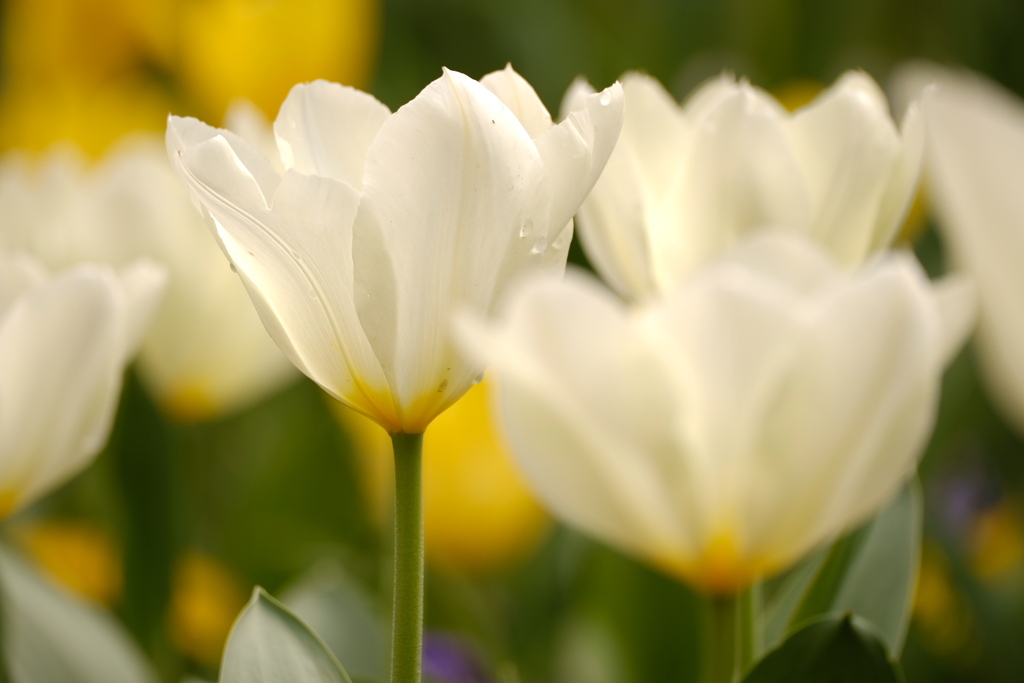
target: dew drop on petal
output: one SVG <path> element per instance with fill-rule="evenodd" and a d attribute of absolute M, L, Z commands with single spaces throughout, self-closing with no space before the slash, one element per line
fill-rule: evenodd
<path fill-rule="evenodd" d="M 544 252 L 547 248 L 547 240 L 546 236 L 542 234 L 538 238 L 531 249 L 531 253 L 536 254 L 540 254 Z"/>
<path fill-rule="evenodd" d="M 604 90 L 601 94 L 599 98 L 599 104 L 603 106 L 607 106 L 611 104 L 612 98 L 612 93 L 608 90 Z"/>
<path fill-rule="evenodd" d="M 443 393 L 447 388 L 449 383 L 447 378 L 446 378 L 442 380 L 437 389 L 438 393 Z"/>
<path fill-rule="evenodd" d="M 525 238 L 530 235 L 533 229 L 534 224 L 532 219 L 526 219 L 521 223 L 519 234 L 520 238 Z"/>

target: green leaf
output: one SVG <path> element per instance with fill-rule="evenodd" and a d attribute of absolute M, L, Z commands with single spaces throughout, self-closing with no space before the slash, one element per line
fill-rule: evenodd
<path fill-rule="evenodd" d="M 252 598 L 235 623 L 226 646 L 219 683 L 292 683 L 299 681 L 306 683 L 352 683 L 334 656 L 319 637 L 285 607 L 257 586 Z"/>
<path fill-rule="evenodd" d="M 317 565 L 281 594 L 281 600 L 320 637 L 338 659 L 344 662 L 346 671 L 355 679 L 382 680 L 387 677 L 387 642 L 385 621 L 372 598 L 360 584 L 348 575 L 337 561 L 328 561 Z"/>
<path fill-rule="evenodd" d="M 155 681 L 155 675 L 132 639 L 112 616 L 52 585 L 10 549 L 0 546 L 0 608 L 3 614 L 3 642 L 10 679 L 14 683 L 146 683 Z"/>
<path fill-rule="evenodd" d="M 809 620 L 822 615 L 851 612 L 874 624 L 891 654 L 897 657 L 902 649 L 910 619 L 910 610 L 920 553 L 922 522 L 922 499 L 918 482 L 914 479 L 900 495 L 865 526 L 840 539 L 824 552 L 818 552 L 792 571 L 766 611 L 766 642 L 772 647 Z"/>
<path fill-rule="evenodd" d="M 903 676 L 899 666 L 890 660 L 884 645 L 875 633 L 871 625 L 855 616 L 848 614 L 841 617 L 827 617 L 811 623 L 795 633 L 779 647 L 764 657 L 743 679 L 743 683 L 903 683 Z"/>

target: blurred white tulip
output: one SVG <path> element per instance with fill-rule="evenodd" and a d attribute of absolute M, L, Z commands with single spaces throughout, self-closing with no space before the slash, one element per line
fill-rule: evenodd
<path fill-rule="evenodd" d="M 942 371 L 971 326 L 974 300 L 969 286 L 954 281 L 933 287 L 911 254 L 884 253 L 851 274 L 804 236 L 766 230 L 702 269 L 657 302 L 631 309 L 589 277 L 570 271 L 563 282 L 536 277 L 514 293 L 497 322 L 461 318 L 464 344 L 477 358 L 493 366 L 501 388 L 501 410 L 516 458 L 540 498 L 564 521 L 671 574 L 710 591 L 732 591 L 790 565 L 815 546 L 858 524 L 888 501 L 913 471 L 934 419 Z"/>
<path fill-rule="evenodd" d="M 896 100 L 915 98 L 930 84 L 937 86 L 922 98 L 922 112 L 926 130 L 926 195 L 935 212 L 944 243 L 954 267 L 967 273 L 977 285 L 979 300 L 979 320 L 976 340 L 981 369 L 996 404 L 1018 430 L 1024 431 L 1024 310 L 1019 297 L 1024 296 L 1024 102 L 996 84 L 975 74 L 920 63 L 904 66 L 893 75 L 892 88 Z"/>
<path fill-rule="evenodd" d="M 165 282 L 164 270 L 150 262 L 135 262 L 117 273 L 108 267 L 84 265 L 50 276 L 37 262 L 24 255 L 0 256 L 0 519 L 45 494 L 87 465 L 107 440 L 119 396 L 123 371 L 135 352 L 156 307 Z"/>
<path fill-rule="evenodd" d="M 459 306 L 486 314 L 512 278 L 531 269 L 563 270 L 572 231 L 572 217 L 610 155 L 623 119 L 621 86 L 579 98 L 566 120 L 556 126 L 530 85 L 508 67 L 477 81 L 449 70 L 394 114 L 370 95 L 323 80 L 293 88 L 274 123 L 278 152 L 265 156 L 266 145 L 250 145 L 237 136 L 191 119 L 171 117 L 167 135 L 168 151 L 191 192 L 206 213 L 224 251 L 242 277 L 269 331 L 294 364 L 332 395 L 393 432 L 418 433 L 471 386 L 483 368 L 460 358 L 451 339 L 450 315 Z"/>
<path fill-rule="evenodd" d="M 56 149 L 36 160 L 17 153 L 7 155 L 0 164 L 0 250 L 23 250 L 43 260 L 50 268 L 63 268 L 86 261 L 120 265 L 144 256 L 163 264 L 171 277 L 165 298 L 140 350 L 139 368 L 142 379 L 157 401 L 174 417 L 187 420 L 204 419 L 239 409 L 277 389 L 295 373 L 266 332 L 237 276 L 232 273 L 168 163 L 162 143 L 156 136 L 127 139 L 93 167 L 71 149 Z"/>
<path fill-rule="evenodd" d="M 917 112 L 909 111 L 899 132 L 893 123 L 885 97 L 869 75 L 850 71 L 807 106 L 790 115 L 770 94 L 726 75 L 704 84 L 681 106 L 651 77 L 634 73 L 624 75 L 625 115 L 621 138 L 593 192 L 580 209 L 579 228 L 584 249 L 599 273 L 621 296 L 639 301 L 666 290 L 697 266 L 725 250 L 750 231 L 765 227 L 794 230 L 812 236 L 843 265 L 853 267 L 893 240 L 912 199 L 920 165 L 922 135 Z M 565 98 L 569 107 L 593 89 L 579 81 Z"/>

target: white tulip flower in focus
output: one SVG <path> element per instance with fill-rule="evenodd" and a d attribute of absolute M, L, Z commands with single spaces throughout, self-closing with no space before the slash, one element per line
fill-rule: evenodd
<path fill-rule="evenodd" d="M 903 100 L 918 96 L 927 85 L 936 86 L 922 97 L 922 113 L 926 131 L 926 161 L 927 195 L 953 266 L 969 275 L 978 287 L 979 317 L 976 341 L 981 370 L 998 408 L 1020 430 L 1024 430 L 1024 269 L 1024 101 L 979 75 L 926 64 L 911 64 L 898 70 L 893 80 L 895 95 Z"/>
<path fill-rule="evenodd" d="M 911 254 L 885 253 L 851 273 L 834 262 L 817 244 L 792 233 L 764 232 L 700 270 L 656 302 L 632 309 L 588 276 L 570 272 L 562 282 L 536 277 L 510 296 L 504 313 L 490 324 L 468 316 L 460 321 L 466 348 L 494 369 L 501 389 L 500 406 L 513 451 L 536 493 L 560 519 L 677 577 L 713 592 L 730 592 L 786 568 L 814 547 L 853 527 L 883 506 L 912 473 L 933 425 L 942 370 L 967 333 L 973 316 L 972 291 L 961 282 L 932 286 Z"/>
<path fill-rule="evenodd" d="M 270 333 L 294 364 L 333 396 L 394 433 L 421 433 L 433 418 L 460 397 L 481 373 L 482 365 L 466 362 L 455 348 L 450 329 L 451 311 L 463 307 L 487 314 L 510 280 L 530 269 L 563 270 L 572 232 L 572 217 L 604 166 L 622 126 L 622 93 L 620 85 L 578 99 L 564 121 L 556 125 L 529 84 L 509 67 L 477 81 L 449 70 L 394 114 L 370 95 L 323 80 L 294 87 L 275 120 L 276 153 L 193 119 L 170 117 L 167 135 L 168 152 L 195 200 L 202 207 L 224 251 L 243 280 Z"/>
<path fill-rule="evenodd" d="M 695 268 L 729 248 L 754 229 L 784 227 L 812 237 L 845 266 L 853 267 L 894 239 L 916 189 L 923 141 L 918 112 L 910 108 L 900 130 L 894 125 L 884 94 L 867 74 L 850 71 L 808 105 L 791 114 L 766 92 L 726 75 L 704 84 L 681 106 L 651 77 L 631 72 L 622 78 L 626 104 L 621 138 L 605 170 L 579 214 L 579 231 L 584 249 L 597 271 L 621 295 L 635 302 L 660 294 Z M 579 81 L 566 97 L 568 107 L 593 89 Z"/>
<path fill-rule="evenodd" d="M 86 264 L 51 276 L 35 261 L 23 255 L 0 257 L 0 519 L 40 497 L 86 466 L 106 442 L 119 399 L 123 370 L 133 356 L 159 301 L 165 279 L 161 268 L 149 262 L 136 262 L 117 273 L 110 268 Z"/>
<path fill-rule="evenodd" d="M 164 410 L 177 419 L 196 420 L 222 415 L 251 404 L 276 389 L 296 373 L 264 329 L 239 279 L 229 268 L 171 168 L 159 138 L 139 137 L 125 140 L 93 167 L 72 150 L 56 148 L 38 159 L 11 152 L 0 163 L 0 249 L 26 251 L 56 270 L 89 261 L 120 266 L 139 258 L 150 258 L 167 268 L 169 278 L 166 294 L 139 351 L 138 368 L 142 381 Z"/>

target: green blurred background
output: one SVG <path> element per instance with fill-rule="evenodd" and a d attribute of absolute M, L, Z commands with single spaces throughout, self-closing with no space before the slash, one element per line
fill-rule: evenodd
<path fill-rule="evenodd" d="M 1024 3 L 1019 0 L 386 0 L 302 0 L 290 3 L 252 0 L 9 0 L 3 3 L 0 146 L 42 148 L 69 137 L 95 155 L 129 129 L 161 130 L 168 110 L 217 122 L 229 100 L 249 96 L 271 116 L 292 83 L 321 76 L 369 89 L 394 110 L 448 67 L 478 77 L 511 62 L 555 112 L 564 89 L 580 74 L 601 87 L 632 68 L 652 73 L 679 98 L 707 78 L 728 69 L 796 104 L 849 68 L 864 68 L 883 84 L 892 67 L 920 57 L 974 68 L 1024 95 Z M 93 468 L 9 524 L 8 534 L 53 575 L 117 612 L 170 678 L 189 672 L 212 678 L 227 628 L 255 583 L 279 593 L 318 562 L 333 557 L 356 587 L 387 612 L 389 540 L 377 474 L 369 441 L 346 420 L 339 422 L 328 399 L 304 377 L 245 412 L 187 424 L 171 419 L 129 375 L 112 441 Z M 456 683 L 481 681 L 653 683 L 695 680 L 698 663 L 698 598 L 688 589 L 562 527 L 546 525 L 529 503 L 515 503 L 500 512 L 513 520 L 488 534 L 490 545 L 470 539 L 434 549 L 428 587 L 428 630 L 448 635 L 455 656 L 477 661 L 482 677 L 466 675 Z M 1024 681 L 1024 519 L 1021 512 L 1024 445 L 991 408 L 979 383 L 969 347 L 947 373 L 939 424 L 921 468 L 926 494 L 926 542 L 905 666 L 909 682 Z M 906 235 L 932 275 L 945 272 L 941 245 L 926 215 Z M 466 518 L 457 494 L 439 503 L 435 534 L 458 536 Z M 439 461 L 434 476 L 442 492 L 459 464 Z"/>

